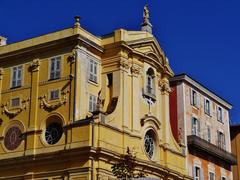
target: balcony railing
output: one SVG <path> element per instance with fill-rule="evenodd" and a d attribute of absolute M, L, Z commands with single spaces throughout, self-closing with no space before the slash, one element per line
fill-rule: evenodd
<path fill-rule="evenodd" d="M 209 142 L 195 135 L 191 135 L 187 137 L 188 148 L 191 149 L 196 149 L 204 152 L 208 154 L 212 157 L 215 157 L 216 159 L 220 159 L 225 162 L 231 165 L 237 164 L 237 161 L 235 156 L 228 152 Z"/>

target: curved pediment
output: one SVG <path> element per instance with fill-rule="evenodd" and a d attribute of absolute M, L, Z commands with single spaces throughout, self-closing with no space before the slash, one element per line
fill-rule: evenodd
<path fill-rule="evenodd" d="M 158 130 L 159 128 L 160 130 L 161 125 L 160 121 L 155 117 L 154 116 L 150 116 L 146 115 L 148 116 L 143 117 L 140 122 L 141 126 L 145 126 L 143 125 L 149 122 L 152 122 Z"/>

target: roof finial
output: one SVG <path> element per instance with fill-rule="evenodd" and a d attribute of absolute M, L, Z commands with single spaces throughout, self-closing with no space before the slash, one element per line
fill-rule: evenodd
<path fill-rule="evenodd" d="M 143 14 L 143 22 L 141 26 L 142 26 L 141 30 L 144 31 L 148 31 L 146 32 L 152 33 L 152 26 L 149 20 L 149 9 L 147 3 L 144 7 Z"/>
<path fill-rule="evenodd" d="M 74 27 L 80 27 L 80 16 L 75 16 L 74 18 L 75 20 Z"/>

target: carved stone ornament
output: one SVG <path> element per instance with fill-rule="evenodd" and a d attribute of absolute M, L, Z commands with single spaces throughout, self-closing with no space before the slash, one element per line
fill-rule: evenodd
<path fill-rule="evenodd" d="M 131 68 L 131 73 L 134 75 L 139 75 L 141 71 L 141 68 L 140 67 L 136 65 L 132 65 Z"/>
<path fill-rule="evenodd" d="M 12 108 L 9 108 L 9 104 L 11 103 L 7 102 L 6 104 L 2 104 L 1 106 L 3 110 L 2 109 L 2 113 L 5 113 L 9 118 L 13 118 L 14 117 L 20 113 L 24 110 L 26 110 L 26 106 L 27 108 L 26 104 L 29 100 L 29 99 L 27 100 L 23 100 L 20 107 L 14 108 L 10 109 Z"/>
<path fill-rule="evenodd" d="M 120 60 L 119 65 L 120 67 L 127 70 L 128 68 L 129 70 L 129 65 L 127 60 Z"/>
<path fill-rule="evenodd" d="M 159 80 L 159 86 L 163 94 L 164 93 L 170 93 L 172 91 L 170 87 L 168 82 L 163 79 L 161 80 Z"/>
<path fill-rule="evenodd" d="M 69 93 L 68 91 L 66 92 L 62 92 L 61 95 L 61 99 L 59 100 L 60 101 L 54 104 L 48 102 L 47 97 L 48 96 L 44 95 L 40 97 L 39 96 L 40 102 L 40 108 L 45 109 L 47 111 L 51 111 L 56 109 L 60 107 L 65 104 L 66 104 L 67 100 L 67 93 Z"/>
<path fill-rule="evenodd" d="M 33 60 L 30 66 L 30 69 L 31 71 L 35 71 L 39 70 L 40 63 L 39 59 L 34 59 L 36 60 Z"/>

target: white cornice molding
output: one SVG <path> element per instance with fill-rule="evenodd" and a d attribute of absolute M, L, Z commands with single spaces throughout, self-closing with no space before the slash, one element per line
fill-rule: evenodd
<path fill-rule="evenodd" d="M 229 110 L 232 109 L 232 105 L 230 104 L 226 101 L 208 89 L 202 85 L 198 82 L 193 79 L 189 76 L 185 74 L 181 74 L 183 75 L 178 75 L 172 78 L 170 78 L 170 84 L 172 84 L 176 82 L 185 82 L 189 84 L 191 86 L 195 88 L 199 91 L 207 96 L 211 99 L 215 101 Z"/>

